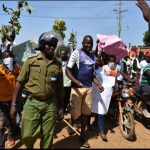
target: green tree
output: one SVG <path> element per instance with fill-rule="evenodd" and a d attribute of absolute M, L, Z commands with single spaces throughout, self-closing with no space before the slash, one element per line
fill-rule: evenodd
<path fill-rule="evenodd" d="M 10 24 L 6 25 L 2 25 L 0 29 L 0 38 L 2 43 L 1 48 L 5 46 L 6 46 L 8 51 L 10 47 L 13 43 L 16 37 L 16 35 L 18 35 L 21 28 L 21 25 L 19 21 L 20 16 L 22 11 L 26 11 L 30 14 L 32 13 L 33 7 L 29 6 L 28 3 L 29 2 L 24 1 L 26 0 L 20 0 L 22 1 L 18 1 L 18 5 L 16 9 L 17 10 L 15 10 L 11 8 L 7 8 L 4 4 L 2 5 L 3 9 L 3 11 L 9 15 L 11 15 L 10 21 L 8 23 Z M 8 41 L 10 44 L 8 46 L 7 45 Z"/>
<path fill-rule="evenodd" d="M 69 43 L 68 45 L 72 50 L 73 52 L 76 48 L 77 43 L 76 38 L 76 33 L 74 33 L 73 30 L 70 34 L 70 38 L 68 39 Z"/>
<path fill-rule="evenodd" d="M 150 46 L 150 31 L 146 31 L 144 34 L 144 36 L 143 41 L 146 46 Z"/>
<path fill-rule="evenodd" d="M 58 33 L 62 36 L 62 37 L 64 41 L 65 35 L 64 31 L 68 30 L 67 29 L 65 21 L 62 20 L 64 19 L 56 19 L 54 22 L 53 27 L 52 25 L 53 31 L 54 31 Z"/>

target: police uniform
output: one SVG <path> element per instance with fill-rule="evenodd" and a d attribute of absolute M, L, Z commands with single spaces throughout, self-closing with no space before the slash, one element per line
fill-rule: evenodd
<path fill-rule="evenodd" d="M 22 137 L 24 142 L 28 149 L 29 148 L 33 148 L 33 145 L 39 134 L 41 130 L 44 136 L 40 139 L 42 140 L 41 142 L 42 148 L 51 148 L 52 144 L 56 118 L 56 111 L 57 111 L 56 107 L 57 97 L 59 98 L 63 98 L 64 93 L 63 82 L 63 76 L 61 64 L 56 60 L 49 60 L 47 64 L 44 60 L 44 54 L 40 53 L 27 59 L 23 65 L 20 73 L 17 79 L 19 82 L 25 84 L 24 88 L 28 93 L 28 97 L 24 106 L 22 116 Z"/>

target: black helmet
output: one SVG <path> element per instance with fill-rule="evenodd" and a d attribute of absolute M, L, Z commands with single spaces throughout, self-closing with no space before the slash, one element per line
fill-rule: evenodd
<path fill-rule="evenodd" d="M 49 33 L 51 32 L 44 32 L 44 33 L 40 35 L 38 43 L 39 44 L 39 48 L 35 48 L 38 49 L 40 49 L 44 47 L 45 44 L 47 44 L 51 43 L 56 44 L 57 47 L 58 39 L 53 35 Z"/>

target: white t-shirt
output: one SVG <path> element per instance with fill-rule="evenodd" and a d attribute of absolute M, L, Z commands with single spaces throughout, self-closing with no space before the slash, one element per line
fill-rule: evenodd
<path fill-rule="evenodd" d="M 143 68 L 144 70 L 145 66 L 149 65 L 148 64 L 146 60 L 142 60 L 140 63 L 141 70 L 140 73 L 140 83 L 141 81 L 143 72 Z"/>
<path fill-rule="evenodd" d="M 144 69 L 146 65 L 148 65 L 147 61 L 146 60 L 142 60 L 140 63 L 141 70 L 140 74 L 142 75 L 143 73 L 143 69 Z"/>
<path fill-rule="evenodd" d="M 76 62 L 78 69 L 79 67 L 79 51 L 78 50 L 74 50 L 71 55 L 68 62 L 67 67 L 72 68 L 73 68 L 73 67 Z"/>

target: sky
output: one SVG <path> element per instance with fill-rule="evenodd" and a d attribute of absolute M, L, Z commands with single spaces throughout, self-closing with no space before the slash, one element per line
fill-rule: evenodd
<path fill-rule="evenodd" d="M 64 20 L 66 24 L 67 30 L 65 31 L 66 39 L 65 37 L 64 42 L 67 46 L 68 40 L 72 31 L 76 32 L 77 40 L 77 48 L 81 48 L 82 44 L 83 37 L 86 35 L 90 35 L 94 38 L 94 43 L 93 50 L 96 46 L 97 34 L 112 35 L 118 35 L 118 19 L 117 21 L 118 14 L 113 10 L 118 8 L 118 1 L 114 0 L 115 1 L 104 1 L 98 0 L 96 1 L 28 1 L 28 4 L 32 6 L 34 10 L 30 16 L 27 12 L 23 12 L 19 20 L 21 24 L 22 28 L 21 27 L 20 33 L 15 40 L 16 44 L 19 44 L 28 40 L 34 39 L 38 41 L 39 36 L 44 32 L 52 30 L 52 26 L 54 23 L 55 19 L 60 18 Z M 148 29 L 148 25 L 144 20 L 142 14 L 140 10 L 136 5 L 134 0 L 130 1 L 122 1 L 121 8 L 123 12 L 120 14 L 122 15 L 121 20 L 121 38 L 128 47 L 130 42 L 132 47 L 133 46 L 143 45 L 143 40 L 144 32 Z M 8 24 L 9 20 L 11 16 L 7 15 L 0 8 L 0 26 Z M 10 1 L 0 1 L 0 6 L 2 9 L 2 4 L 4 4 L 8 7 L 16 9 L 17 5 L 17 1 Z M 148 4 L 150 4 L 148 0 Z"/>

